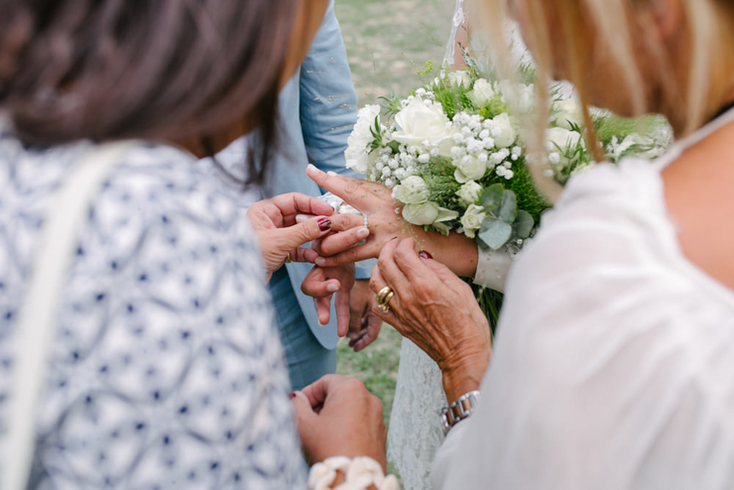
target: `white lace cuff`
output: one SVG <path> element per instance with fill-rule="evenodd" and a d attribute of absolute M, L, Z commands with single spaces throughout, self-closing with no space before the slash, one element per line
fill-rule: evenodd
<path fill-rule="evenodd" d="M 372 485 L 379 490 L 399 490 L 399 484 L 397 478 L 392 474 L 385 476 L 381 465 L 373 459 L 366 456 L 351 458 L 338 456 L 329 458 L 320 463 L 315 464 L 310 471 L 308 481 L 308 490 L 324 490 L 331 489 L 339 470 L 345 475 L 345 482 L 333 488 L 337 490 L 366 490 Z"/>
<path fill-rule="evenodd" d="M 510 267 L 513 261 L 512 255 L 504 248 L 498 251 L 484 250 L 478 246 L 478 261 L 475 275 L 473 282 L 478 285 L 501 292 L 504 291 L 505 284 Z"/>

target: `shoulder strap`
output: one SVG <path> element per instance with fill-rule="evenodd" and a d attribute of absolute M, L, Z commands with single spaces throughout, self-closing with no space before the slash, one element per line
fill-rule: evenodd
<path fill-rule="evenodd" d="M 8 490 L 24 490 L 27 485 L 35 450 L 37 405 L 46 379 L 45 375 L 54 335 L 63 292 L 69 268 L 73 261 L 79 235 L 85 224 L 92 198 L 97 194 L 102 184 L 120 160 L 121 155 L 140 143 L 129 142 L 111 143 L 91 148 L 79 163 L 75 165 L 57 192 L 56 197 L 45 218 L 37 252 L 32 266 L 30 280 L 20 311 L 16 333 L 18 339 L 11 395 L 9 399 L 6 440 L 7 456 L 3 463 L 1 488 Z"/>

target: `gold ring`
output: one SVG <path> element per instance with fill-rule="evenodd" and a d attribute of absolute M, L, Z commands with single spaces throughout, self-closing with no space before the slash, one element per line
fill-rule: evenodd
<path fill-rule="evenodd" d="M 285 262 L 286 263 L 291 263 L 293 262 L 291 258 L 290 252 L 289 252 L 286 257 Z"/>
<path fill-rule="evenodd" d="M 389 303 L 392 298 L 393 298 L 394 294 L 395 293 L 391 290 L 385 297 L 382 302 L 378 304 L 378 306 L 382 312 L 386 314 L 389 313 L 390 309 Z"/>
<path fill-rule="evenodd" d="M 384 304 L 387 296 L 393 293 L 393 291 L 391 287 L 386 285 L 381 289 L 378 292 L 376 296 L 376 302 L 380 305 Z"/>

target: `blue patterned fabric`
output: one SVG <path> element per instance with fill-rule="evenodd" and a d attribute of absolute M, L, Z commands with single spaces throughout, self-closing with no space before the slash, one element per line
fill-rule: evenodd
<path fill-rule="evenodd" d="M 151 145 L 128 152 L 93 203 L 66 289 L 45 391 L 37 415 L 40 425 L 31 487 L 47 489 L 129 488 L 134 489 L 288 489 L 305 487 L 304 467 L 288 397 L 289 383 L 258 249 L 243 213 L 224 192 L 212 168 L 171 147 Z M 65 172 L 83 156 L 84 143 L 50 151 L 24 149 L 14 138 L 0 136 L 0 426 L 4 427 L 11 380 L 16 359 L 15 336 L 17 309 L 23 296 L 45 212 Z M 14 449 L 6 447 L 0 432 L 0 458 Z"/>

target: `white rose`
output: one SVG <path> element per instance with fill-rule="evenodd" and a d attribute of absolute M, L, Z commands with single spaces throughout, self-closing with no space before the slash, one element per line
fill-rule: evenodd
<path fill-rule="evenodd" d="M 476 230 L 480 229 L 483 221 L 486 217 L 486 213 L 483 212 L 483 208 L 472 203 L 467 209 L 461 219 L 461 223 L 464 229 L 465 235 L 470 238 L 474 238 Z"/>
<path fill-rule="evenodd" d="M 433 224 L 438 217 L 439 211 L 439 206 L 432 202 L 428 202 L 420 204 L 407 204 L 402 211 L 403 217 L 409 222 L 416 225 L 428 225 Z"/>
<path fill-rule="evenodd" d="M 448 74 L 448 79 L 450 84 L 458 87 L 462 87 L 467 89 L 471 87 L 471 78 L 469 72 L 465 70 L 461 70 L 457 71 L 453 71 Z"/>
<path fill-rule="evenodd" d="M 583 145 L 583 141 L 580 133 L 557 127 L 555 128 L 549 128 L 546 133 L 547 140 L 546 145 L 548 151 L 553 157 L 551 160 L 556 170 L 559 171 L 571 163 L 567 155 L 580 144 Z M 559 156 L 553 155 L 554 153 Z"/>
<path fill-rule="evenodd" d="M 403 180 L 400 185 L 396 186 L 393 190 L 393 198 L 401 202 L 408 204 L 418 204 L 427 202 L 430 196 L 430 192 L 424 180 L 419 176 L 411 176 Z"/>
<path fill-rule="evenodd" d="M 581 126 L 583 117 L 580 105 L 572 98 L 554 102 L 552 110 L 551 121 L 556 126 L 570 130 L 572 129 L 572 124 L 579 126 Z"/>
<path fill-rule="evenodd" d="M 456 167 L 454 175 L 455 179 L 460 183 L 465 183 L 474 180 L 479 180 L 484 176 L 487 170 L 487 162 L 470 155 L 467 155 L 453 162 Z"/>
<path fill-rule="evenodd" d="M 415 97 L 394 117 L 399 128 L 392 135 L 393 139 L 407 146 L 413 146 L 420 147 L 425 140 L 432 145 L 441 145 L 445 139 L 450 137 L 448 117 L 444 114 L 441 104 L 430 101 L 424 101 L 419 97 Z"/>
<path fill-rule="evenodd" d="M 472 91 L 468 93 L 468 96 L 472 102 L 479 107 L 483 107 L 493 98 L 495 94 L 491 84 L 486 79 L 478 79 L 474 84 Z"/>
<path fill-rule="evenodd" d="M 366 174 L 371 163 L 374 163 L 375 158 L 370 159 L 370 153 L 367 147 L 375 140 L 370 130 L 374 127 L 376 118 L 379 125 L 379 121 L 380 105 L 368 105 L 359 110 L 358 115 L 358 119 L 348 139 L 348 146 L 345 152 L 346 167 L 352 169 L 361 174 Z"/>
<path fill-rule="evenodd" d="M 502 113 L 492 119 L 493 125 L 492 134 L 496 148 L 507 148 L 513 145 L 517 137 L 517 133 L 513 127 L 508 114 Z"/>
<path fill-rule="evenodd" d="M 522 114 L 529 114 L 535 112 L 535 91 L 533 83 L 528 85 L 524 84 L 513 83 L 508 80 L 503 80 L 499 82 L 499 88 L 505 99 Z"/>
<path fill-rule="evenodd" d="M 422 226 L 429 225 L 445 221 L 449 221 L 458 217 L 458 212 L 449 210 L 441 207 L 437 204 L 431 201 L 420 204 L 408 204 L 403 208 L 402 215 L 407 221 L 413 224 Z"/>
<path fill-rule="evenodd" d="M 464 202 L 468 204 L 472 204 L 478 202 L 483 189 L 481 185 L 480 185 L 474 181 L 470 181 L 461 186 L 457 194 Z"/>
<path fill-rule="evenodd" d="M 548 151 L 553 152 L 559 151 L 563 154 L 576 147 L 581 143 L 581 134 L 575 131 L 571 131 L 564 128 L 556 127 L 554 128 L 549 128 L 546 133 L 547 144 L 546 143 Z"/>

